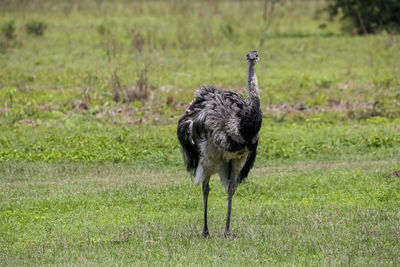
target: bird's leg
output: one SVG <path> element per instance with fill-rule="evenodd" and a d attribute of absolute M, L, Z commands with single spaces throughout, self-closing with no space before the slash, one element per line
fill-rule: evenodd
<path fill-rule="evenodd" d="M 209 179 L 204 179 L 203 182 L 202 186 L 203 192 L 204 210 L 204 225 L 202 235 L 204 237 L 208 237 L 209 235 L 208 227 L 207 222 L 207 211 L 208 197 L 210 189 L 209 184 Z"/>
<path fill-rule="evenodd" d="M 234 182 L 232 181 L 231 181 L 228 188 L 228 205 L 226 221 L 226 227 L 225 229 L 224 236 L 227 237 L 229 236 L 230 220 L 231 214 L 232 202 L 232 198 L 234 194 L 235 190 Z"/>

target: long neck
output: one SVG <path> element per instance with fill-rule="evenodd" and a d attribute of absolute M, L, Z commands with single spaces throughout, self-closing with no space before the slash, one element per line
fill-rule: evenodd
<path fill-rule="evenodd" d="M 252 62 L 248 62 L 248 71 L 247 90 L 247 96 L 246 98 L 249 104 L 253 106 L 254 105 L 259 106 L 260 104 L 260 97 L 259 93 L 257 75 L 256 77 L 255 68 L 256 64 Z"/>

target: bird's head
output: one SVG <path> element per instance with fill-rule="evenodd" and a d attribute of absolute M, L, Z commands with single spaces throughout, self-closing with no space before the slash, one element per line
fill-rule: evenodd
<path fill-rule="evenodd" d="M 246 58 L 247 62 L 252 63 L 257 63 L 259 59 L 258 52 L 256 51 L 249 51 L 246 56 Z"/>

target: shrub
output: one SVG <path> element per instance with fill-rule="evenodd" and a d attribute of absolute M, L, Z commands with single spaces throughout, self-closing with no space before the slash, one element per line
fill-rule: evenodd
<path fill-rule="evenodd" d="M 17 43 L 16 36 L 15 24 L 13 20 L 12 20 L 2 24 L 0 28 L 0 53 L 7 53 L 8 48 L 16 47 Z"/>
<path fill-rule="evenodd" d="M 327 10 L 331 18 L 340 15 L 344 26 L 344 30 L 361 34 L 376 33 L 385 30 L 391 32 L 400 32 L 400 21 L 399 17 L 400 11 L 400 0 L 387 0 L 383 1 L 369 0 L 328 0 Z"/>
<path fill-rule="evenodd" d="M 12 40 L 16 39 L 15 26 L 15 22 L 13 21 L 7 21 L 9 22 L 4 23 L 1 28 L 1 35 L 5 37 L 8 40 Z"/>
<path fill-rule="evenodd" d="M 32 20 L 32 21 L 28 23 L 25 25 L 27 33 L 33 35 L 38 36 L 42 36 L 44 33 L 47 27 L 47 26 L 44 22 L 35 20 Z"/>

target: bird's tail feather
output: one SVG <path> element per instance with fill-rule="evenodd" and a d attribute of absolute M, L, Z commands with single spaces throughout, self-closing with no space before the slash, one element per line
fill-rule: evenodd
<path fill-rule="evenodd" d="M 253 167 L 257 154 L 257 150 L 258 140 L 253 147 L 253 148 L 247 158 L 246 161 L 239 174 L 239 183 L 242 183 L 244 179 L 248 176 L 249 173 L 251 168 Z"/>
<path fill-rule="evenodd" d="M 179 120 L 177 129 L 177 133 L 179 141 L 182 147 L 183 152 L 183 156 L 184 162 L 188 172 L 192 175 L 195 175 L 199 160 L 199 152 L 197 147 L 193 141 L 192 136 L 192 130 L 193 122 L 188 117 L 184 116 Z"/>

